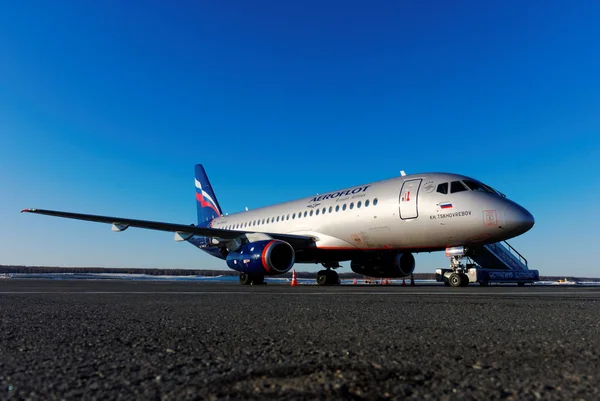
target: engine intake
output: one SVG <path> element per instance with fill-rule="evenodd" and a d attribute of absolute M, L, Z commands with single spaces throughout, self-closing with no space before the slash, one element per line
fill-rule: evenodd
<path fill-rule="evenodd" d="M 289 243 L 278 240 L 264 240 L 243 244 L 236 250 L 229 253 L 226 258 L 227 265 L 231 268 L 238 271 L 249 274 L 266 275 L 276 275 L 288 272 L 293 266 L 295 259 L 295 253 L 293 248 Z"/>
<path fill-rule="evenodd" d="M 410 253 L 380 253 L 353 260 L 351 262 L 351 269 L 356 273 L 372 277 L 390 278 L 395 277 L 405 277 L 411 275 L 415 268 L 415 261 L 414 256 Z"/>

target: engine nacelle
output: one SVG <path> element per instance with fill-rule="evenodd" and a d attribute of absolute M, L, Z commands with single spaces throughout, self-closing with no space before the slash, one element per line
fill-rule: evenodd
<path fill-rule="evenodd" d="M 276 275 L 288 272 L 293 266 L 295 259 L 295 253 L 293 247 L 286 242 L 278 240 L 264 240 L 243 244 L 236 250 L 229 253 L 226 258 L 226 263 L 230 268 L 247 274 L 268 275 Z"/>
<path fill-rule="evenodd" d="M 390 278 L 397 277 L 406 277 L 413 273 L 415 266 L 415 261 L 414 256 L 410 253 L 383 253 L 379 254 L 375 254 L 351 261 L 351 269 L 356 273 L 372 277 Z"/>

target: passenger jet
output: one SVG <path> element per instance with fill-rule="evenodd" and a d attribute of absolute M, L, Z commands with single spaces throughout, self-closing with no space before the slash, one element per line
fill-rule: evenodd
<path fill-rule="evenodd" d="M 195 165 L 196 200 L 198 219 L 197 224 L 188 225 L 38 209 L 25 209 L 24 212 L 112 224 L 112 230 L 119 232 L 131 227 L 174 232 L 176 241 L 186 241 L 215 257 L 225 260 L 228 267 L 239 272 L 241 284 L 262 284 L 265 276 L 276 276 L 288 272 L 295 263 L 320 263 L 325 268 L 317 273 L 316 280 L 319 285 L 339 284 L 338 274 L 332 269 L 340 267 L 340 261 L 350 261 L 353 272 L 373 277 L 406 277 L 413 273 L 415 266 L 413 253 L 439 251 L 459 247 L 467 249 L 509 239 L 524 233 L 534 225 L 534 218 L 525 208 L 508 199 L 501 193 L 477 180 L 461 175 L 445 173 L 414 174 L 328 192 L 323 194 L 233 214 L 224 215 L 203 166 Z M 459 269 L 458 274 L 465 274 Z"/>

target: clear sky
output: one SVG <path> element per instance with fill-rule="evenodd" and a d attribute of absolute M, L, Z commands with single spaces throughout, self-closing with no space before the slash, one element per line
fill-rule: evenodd
<path fill-rule="evenodd" d="M 600 172 L 600 3 L 596 1 L 419 1 L 360 2 L 350 1 L 144 1 L 24 1 L 0 3 L 0 264 L 129 267 L 225 268 L 225 264 L 185 244 L 173 242 L 172 234 L 135 229 L 116 234 L 106 225 L 18 213 L 26 206 L 192 224 L 196 219 L 192 165 L 203 162 L 224 210 L 230 213 L 399 175 L 401 169 L 409 172 L 446 171 L 470 175 L 504 192 L 533 213 L 537 223 L 531 231 L 510 242 L 543 274 L 600 276 L 598 259 Z M 417 272 L 429 272 L 448 263 L 443 253 L 417 255 Z M 315 265 L 298 265 L 299 270 L 315 270 Z"/>

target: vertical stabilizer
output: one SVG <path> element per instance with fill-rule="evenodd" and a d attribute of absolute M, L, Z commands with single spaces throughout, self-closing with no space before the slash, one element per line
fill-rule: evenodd
<path fill-rule="evenodd" d="M 205 171 L 202 165 L 199 164 L 195 166 L 195 177 L 196 197 L 198 220 L 198 226 L 208 226 L 213 219 L 222 215 L 221 209 Z"/>

